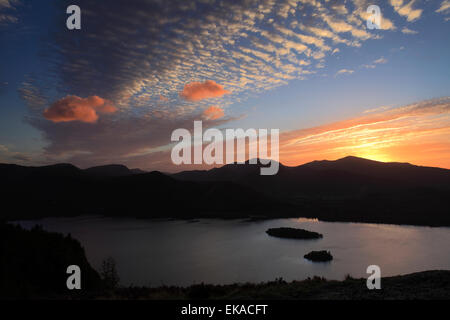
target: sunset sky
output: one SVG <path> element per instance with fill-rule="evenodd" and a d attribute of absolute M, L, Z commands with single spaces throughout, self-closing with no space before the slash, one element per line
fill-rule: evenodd
<path fill-rule="evenodd" d="M 287 165 L 298 165 L 312 160 L 335 159 L 351 155 L 382 161 L 395 161 L 450 168 L 450 0 L 444 0 L 302 0 L 220 1 L 216 0 L 180 1 L 131 0 L 125 1 L 48 1 L 0 0 L 0 162 L 36 165 L 69 162 L 81 167 L 117 163 L 149 170 L 178 171 L 170 161 L 171 133 L 178 128 L 193 129 L 193 120 L 203 120 L 204 127 L 280 129 L 280 161 Z M 381 30 L 366 29 L 366 10 L 369 4 L 379 4 L 382 14 Z M 68 30 L 66 8 L 75 3 L 81 8 L 81 30 Z"/>

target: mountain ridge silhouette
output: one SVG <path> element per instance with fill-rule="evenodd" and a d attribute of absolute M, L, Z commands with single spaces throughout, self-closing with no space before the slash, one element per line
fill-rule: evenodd
<path fill-rule="evenodd" d="M 223 218 L 261 218 L 310 217 L 333 221 L 373 222 L 427 225 L 450 225 L 450 215 L 447 211 L 450 206 L 450 170 L 441 168 L 416 166 L 408 163 L 386 163 L 355 157 L 346 157 L 341 159 L 314 161 L 294 167 L 280 165 L 278 174 L 273 176 L 260 176 L 260 164 L 254 165 L 230 164 L 208 170 L 185 171 L 173 174 L 167 174 L 157 171 L 143 172 L 120 165 L 111 165 L 80 169 L 70 164 L 61 164 L 39 167 L 27 167 L 10 164 L 0 164 L 0 177 L 3 183 L 0 187 L 0 191 L 4 198 L 5 208 L 0 215 L 0 219 L 13 219 L 37 218 L 49 216 L 68 216 L 92 214 L 149 218 L 196 218 L 200 217 Z"/>

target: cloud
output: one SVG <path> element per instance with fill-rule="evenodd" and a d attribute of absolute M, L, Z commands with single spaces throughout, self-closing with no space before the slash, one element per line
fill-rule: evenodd
<path fill-rule="evenodd" d="M 419 19 L 423 11 L 422 9 L 413 9 L 413 4 L 417 1 L 413 0 L 411 0 L 408 4 L 404 4 L 403 0 L 390 0 L 391 5 L 393 6 L 395 11 L 400 15 L 406 17 L 409 22 Z"/>
<path fill-rule="evenodd" d="M 368 69 L 372 69 L 376 68 L 376 64 L 384 64 L 388 62 L 388 60 L 383 57 L 379 57 L 381 58 L 375 60 L 370 64 L 365 64 L 360 67 L 362 67 Z"/>
<path fill-rule="evenodd" d="M 440 7 L 435 11 L 439 13 L 444 12 L 450 9 L 450 2 L 449 0 L 446 0 L 442 1 L 442 2 L 440 6 Z"/>
<path fill-rule="evenodd" d="M 388 62 L 388 60 L 383 57 L 382 57 L 378 59 L 373 61 L 373 63 L 378 64 L 384 64 Z"/>
<path fill-rule="evenodd" d="M 97 96 L 93 96 L 86 98 L 81 98 L 77 96 L 67 96 L 52 104 L 49 108 L 45 109 L 43 114 L 45 118 L 53 122 L 64 122 L 77 121 L 89 123 L 96 123 L 99 117 L 97 113 L 103 113 L 105 114 L 117 112 L 117 109 L 104 99 Z"/>
<path fill-rule="evenodd" d="M 15 7 L 21 4 L 18 0 L 0 0 L 0 27 L 2 24 L 15 23 L 19 20 L 18 19 L 15 14 Z"/>
<path fill-rule="evenodd" d="M 334 17 L 324 14 L 322 14 L 322 18 L 334 32 L 338 33 L 342 33 L 349 32 L 355 37 L 364 40 L 366 40 L 373 37 L 373 36 L 364 30 L 364 29 L 353 26 L 355 25 L 350 24 L 343 20 L 339 20 L 334 18 Z"/>
<path fill-rule="evenodd" d="M 349 20 L 352 20 L 358 22 L 358 18 L 362 20 L 364 23 L 372 16 L 372 12 L 367 12 L 367 8 L 374 3 L 370 2 L 367 0 L 353 0 L 353 3 L 355 7 L 355 9 L 353 13 L 349 18 Z M 386 17 L 386 16 L 382 14 L 381 25 L 382 26 L 380 26 L 382 30 L 395 30 L 396 28 L 393 22 Z"/>
<path fill-rule="evenodd" d="M 221 108 L 217 106 L 211 106 L 202 112 L 204 113 L 202 114 L 205 119 L 214 120 L 224 117 L 224 110 Z"/>
<path fill-rule="evenodd" d="M 450 132 L 450 97 L 445 97 L 420 102 L 395 108 L 384 106 L 368 110 L 360 116 L 337 122 L 325 124 L 315 127 L 284 132 L 280 134 L 280 161 L 284 164 L 292 166 L 319 159 L 336 159 L 349 155 L 353 155 L 381 161 L 390 161 L 411 162 L 415 164 L 438 166 L 450 168 L 450 146 L 448 142 L 448 136 Z M 170 150 L 158 150 L 153 153 L 143 154 L 127 160 L 135 166 L 142 166 L 146 163 L 146 168 L 163 168 L 168 171 L 190 170 L 204 168 L 206 166 L 177 167 L 172 165 L 170 161 Z"/>
<path fill-rule="evenodd" d="M 33 77 L 29 75 L 25 75 L 25 80 L 23 81 L 18 89 L 18 91 L 21 97 L 26 103 L 29 109 L 34 113 L 41 115 L 44 109 L 50 104 L 45 94 L 38 85 L 38 81 Z"/>
<path fill-rule="evenodd" d="M 239 117 L 224 117 L 216 119 L 205 119 L 201 113 L 194 113 L 180 118 L 172 112 L 155 111 L 142 115 L 137 115 L 124 118 L 119 121 L 110 117 L 100 117 L 95 125 L 78 121 L 65 122 L 63 125 L 37 118 L 30 119 L 31 124 L 42 132 L 44 140 L 48 143 L 43 152 L 43 159 L 51 163 L 63 161 L 70 162 L 81 167 L 114 163 L 122 163 L 128 166 L 153 169 L 164 169 L 171 166 L 170 152 L 172 143 L 170 139 L 172 133 L 175 129 L 182 128 L 192 131 L 194 120 L 203 120 L 203 128 L 215 127 L 241 118 Z M 159 154 L 157 162 L 155 159 L 155 154 Z"/>
<path fill-rule="evenodd" d="M 286 84 L 295 79 L 304 79 L 315 73 L 334 75 L 326 68 L 320 69 L 332 53 L 347 51 L 345 47 L 361 47 L 367 39 L 378 39 L 377 33 L 367 30 L 363 12 L 367 8 L 365 0 L 301 1 L 285 0 L 194 1 L 182 6 L 179 1 L 152 1 L 130 0 L 126 2 L 78 0 L 77 4 L 83 9 L 83 29 L 76 34 L 56 25 L 48 26 L 55 31 L 41 46 L 50 65 L 33 81 L 24 81 L 20 92 L 31 108 L 31 123 L 42 132 L 48 143 L 46 151 L 49 157 L 66 155 L 70 159 L 91 165 L 105 161 L 131 161 L 130 154 L 155 154 L 155 149 L 167 147 L 171 129 L 183 126 L 190 127 L 188 120 L 203 118 L 203 110 L 219 105 L 228 111 L 232 104 Z M 81 97 L 98 96 L 113 102 L 117 112 L 113 117 L 102 116 L 97 108 L 82 108 L 82 115 L 72 107 L 64 107 L 53 115 L 53 120 L 67 122 L 58 124 L 41 117 L 44 111 L 54 99 L 72 94 Z M 383 17 L 382 29 L 394 29 L 394 25 Z M 64 7 L 72 3 L 67 0 L 60 0 L 57 5 Z M 354 70 L 342 69 L 336 74 L 352 74 Z M 224 123 L 232 119 L 223 116 L 214 121 Z M 150 162 L 143 167 L 152 167 Z"/>
<path fill-rule="evenodd" d="M 372 113 L 382 111 L 384 111 L 391 108 L 391 106 L 380 106 L 380 107 L 369 109 L 364 111 L 363 113 Z"/>
<path fill-rule="evenodd" d="M 361 66 L 367 69 L 372 69 L 376 68 L 376 66 L 372 64 L 365 64 Z"/>
<path fill-rule="evenodd" d="M 338 71 L 335 75 L 336 76 L 343 74 L 350 74 L 354 73 L 354 70 L 348 69 L 342 69 Z"/>
<path fill-rule="evenodd" d="M 19 2 L 16 0 L 0 0 L 0 9 L 8 8 L 12 8 L 14 3 L 15 4 Z"/>
<path fill-rule="evenodd" d="M 401 30 L 403 32 L 401 33 L 408 34 L 418 34 L 418 32 L 405 27 Z"/>
<path fill-rule="evenodd" d="M 10 150 L 11 149 L 4 145 L 0 145 L 0 162 L 3 163 L 21 163 L 28 164 L 33 160 L 34 160 L 31 155 L 26 153 Z"/>
<path fill-rule="evenodd" d="M 52 65 L 39 78 L 37 83 L 51 83 L 58 91 L 58 96 L 73 94 L 83 97 L 97 95 L 114 102 L 122 115 L 134 113 L 135 106 L 148 111 L 160 108 L 155 102 L 159 96 L 171 97 L 170 102 L 177 106 L 190 104 L 190 100 L 184 99 L 174 91 L 193 81 L 211 79 L 234 94 L 222 97 L 221 105 L 225 106 L 254 95 L 286 84 L 295 79 L 304 79 L 317 72 L 325 73 L 326 69 L 319 70 L 323 63 L 312 63 L 310 59 L 325 60 L 339 44 L 359 48 L 364 40 L 380 38 L 377 34 L 366 30 L 365 21 L 356 11 L 368 8 L 361 0 L 345 1 L 240 0 L 236 1 L 192 1 L 190 5 L 181 6 L 179 1 L 152 1 L 130 0 L 126 3 L 118 1 L 111 2 L 80 0 L 76 3 L 83 9 L 83 30 L 77 33 L 77 41 L 67 34 L 68 30 L 54 26 L 55 33 L 42 46 Z M 219 102 L 199 100 L 198 106 L 203 108 Z M 67 0 L 61 0 L 57 3 L 62 7 L 72 3 Z"/>
<path fill-rule="evenodd" d="M 187 100 L 192 101 L 199 101 L 205 99 L 219 97 L 232 92 L 226 90 L 220 85 L 211 80 L 207 80 L 203 83 L 199 82 L 194 82 L 186 84 L 183 89 L 180 93 L 180 96 Z"/>

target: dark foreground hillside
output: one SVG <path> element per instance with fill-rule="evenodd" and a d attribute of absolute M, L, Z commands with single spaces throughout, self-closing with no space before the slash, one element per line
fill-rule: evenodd
<path fill-rule="evenodd" d="M 317 277 L 301 281 L 295 281 L 288 283 L 280 279 L 272 282 L 256 284 L 208 285 L 201 284 L 185 288 L 173 287 L 147 288 L 131 288 L 119 289 L 112 295 L 101 298 L 124 299 L 182 299 L 214 299 L 237 300 L 252 300 L 256 299 L 267 300 L 330 300 L 393 299 L 397 300 L 414 299 L 450 299 L 450 270 L 444 271 L 428 271 L 399 276 L 381 278 L 381 290 L 367 290 L 366 279 L 353 279 L 349 277 L 343 281 L 332 281 Z"/>
<path fill-rule="evenodd" d="M 99 275 L 89 264 L 86 258 L 84 250 L 78 241 L 68 236 L 57 233 L 46 232 L 39 227 L 35 227 L 31 230 L 25 230 L 18 226 L 0 222 L 0 299 L 15 299 L 66 298 L 88 298 L 92 292 L 96 292 L 102 288 L 102 282 Z M 68 290 L 66 284 L 67 277 L 66 270 L 69 265 L 78 265 L 81 270 L 81 286 L 83 290 Z"/>

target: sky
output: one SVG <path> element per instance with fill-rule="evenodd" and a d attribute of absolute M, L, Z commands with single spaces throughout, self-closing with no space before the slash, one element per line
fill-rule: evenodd
<path fill-rule="evenodd" d="M 336 159 L 351 155 L 382 161 L 409 162 L 414 164 L 450 168 L 450 0 L 270 0 L 220 1 L 216 0 L 180 1 L 131 0 L 127 1 L 0 0 L 0 162 L 35 165 L 69 162 L 82 168 L 113 163 L 119 163 L 148 170 L 180 171 L 170 160 L 171 134 L 177 128 L 192 130 L 194 120 L 202 120 L 204 128 L 275 128 L 280 130 L 280 163 L 292 166 L 315 160 Z M 66 8 L 73 3 L 81 8 L 81 30 L 68 30 Z M 381 29 L 367 29 L 367 6 L 377 4 L 381 10 Z"/>

